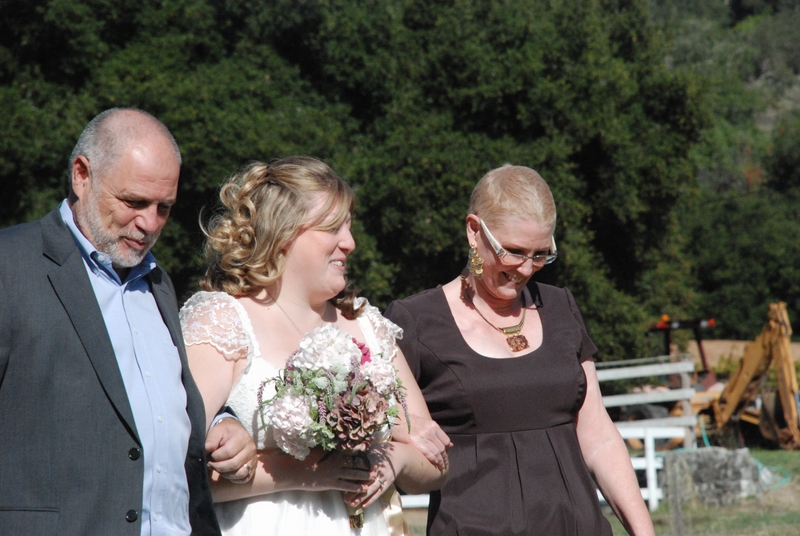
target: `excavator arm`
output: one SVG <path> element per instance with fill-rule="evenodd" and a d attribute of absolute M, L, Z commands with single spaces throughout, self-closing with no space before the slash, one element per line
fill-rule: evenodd
<path fill-rule="evenodd" d="M 787 427 L 776 430 L 776 439 L 783 448 L 800 448 L 800 430 L 798 426 L 798 385 L 790 350 L 790 339 L 792 332 L 784 302 L 770 304 L 769 321 L 760 334 L 746 349 L 738 369 L 727 383 L 720 397 L 713 402 L 715 421 L 718 428 L 724 427 L 734 416 L 749 420 L 742 411 L 746 404 L 755 398 L 762 386 L 764 377 L 772 364 L 776 366 L 778 385 L 778 393 Z"/>
<path fill-rule="evenodd" d="M 778 443 L 789 448 L 800 448 L 800 434 L 798 410 L 799 399 L 797 377 L 791 355 L 790 348 L 790 339 L 792 332 L 784 302 L 777 304 L 772 304 L 770 316 L 772 321 L 772 307 L 776 308 L 775 319 L 780 335 L 774 343 L 772 348 L 774 364 L 777 373 L 778 393 L 787 426 L 783 429 L 778 430 Z"/>

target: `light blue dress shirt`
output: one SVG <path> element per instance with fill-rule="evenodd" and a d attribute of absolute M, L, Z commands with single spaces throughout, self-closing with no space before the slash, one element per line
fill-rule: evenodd
<path fill-rule="evenodd" d="M 144 463 L 143 501 L 141 512 L 141 535 L 146 536 L 190 535 L 191 529 L 188 512 L 189 492 L 184 465 L 192 426 L 186 411 L 186 393 L 181 379 L 182 367 L 178 351 L 162 318 L 145 275 L 156 267 L 156 260 L 149 252 L 140 264 L 131 269 L 125 281 L 120 281 L 107 254 L 97 251 L 76 226 L 71 209 L 65 200 L 60 207 L 61 217 L 72 233 L 79 247 L 109 334 L 131 406 L 137 431 L 142 444 Z"/>

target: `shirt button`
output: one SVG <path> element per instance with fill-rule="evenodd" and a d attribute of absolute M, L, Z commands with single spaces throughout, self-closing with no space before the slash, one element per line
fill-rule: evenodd
<path fill-rule="evenodd" d="M 138 329 L 136 328 L 134 328 L 134 333 L 138 335 Z"/>
<path fill-rule="evenodd" d="M 146 373 L 145 373 L 148 378 L 150 378 L 152 376 L 151 373 L 152 372 L 146 371 Z"/>
<path fill-rule="evenodd" d="M 159 515 L 155 513 L 153 517 L 155 521 L 159 521 Z"/>
<path fill-rule="evenodd" d="M 158 421 L 159 423 L 163 422 L 163 420 L 161 416 L 158 416 Z"/>
<path fill-rule="evenodd" d="M 132 448 L 128 451 L 128 455 L 130 459 L 135 461 L 139 459 L 141 455 L 141 450 L 138 448 Z"/>
<path fill-rule="evenodd" d="M 126 513 L 125 517 L 126 521 L 131 522 L 135 522 L 138 518 L 138 512 L 134 510 L 130 510 Z"/>
<path fill-rule="evenodd" d="M 158 473 L 161 473 L 162 471 L 162 466 L 158 465 L 157 468 Z"/>

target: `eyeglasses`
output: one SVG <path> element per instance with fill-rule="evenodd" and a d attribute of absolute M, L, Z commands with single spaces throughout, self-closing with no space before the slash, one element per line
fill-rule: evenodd
<path fill-rule="evenodd" d="M 505 250 L 493 236 L 482 219 L 480 219 L 480 224 L 483 231 L 501 263 L 510 266 L 518 266 L 530 259 L 534 266 L 540 267 L 551 263 L 555 261 L 558 255 L 554 237 L 551 236 L 551 248 L 547 253 L 537 252 L 532 255 L 527 255 L 512 253 Z"/>

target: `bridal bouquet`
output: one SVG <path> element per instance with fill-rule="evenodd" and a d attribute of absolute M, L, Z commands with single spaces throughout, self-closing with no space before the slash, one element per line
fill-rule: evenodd
<path fill-rule="evenodd" d="M 327 324 L 305 335 L 277 378 L 265 380 L 257 393 L 262 425 L 273 428 L 275 441 L 282 450 L 300 460 L 305 459 L 311 449 L 318 446 L 327 451 L 338 450 L 351 454 L 364 453 L 373 442 L 377 434 L 388 430 L 399 414 L 398 404 L 403 407 L 408 421 L 405 391 L 390 360 L 382 354 L 372 355 L 368 347 L 333 324 Z M 268 384 L 274 384 L 276 394 L 271 398 L 263 400 L 264 390 Z M 351 516 L 351 527 L 359 527 L 363 517 L 363 512 Z"/>

